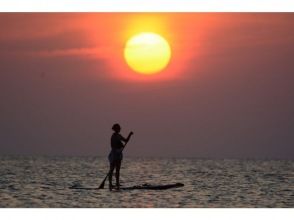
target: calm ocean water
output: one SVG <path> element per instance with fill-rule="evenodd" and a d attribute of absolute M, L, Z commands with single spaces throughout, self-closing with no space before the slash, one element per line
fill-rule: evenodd
<path fill-rule="evenodd" d="M 286 160 L 211 160 L 189 159 L 170 159 L 124 158 L 121 174 L 121 181 L 124 186 L 129 186 L 147 183 L 152 184 L 166 184 L 180 182 L 185 183 L 184 187 L 161 191 L 143 190 L 119 191 L 109 192 L 107 184 L 103 190 L 74 190 L 68 188 L 75 183 L 87 187 L 98 187 L 107 172 L 108 166 L 106 158 L 88 157 L 22 157 L 2 156 L 0 163 L 0 207 L 191 207 L 195 208 L 202 207 L 294 207 L 294 161 Z"/>

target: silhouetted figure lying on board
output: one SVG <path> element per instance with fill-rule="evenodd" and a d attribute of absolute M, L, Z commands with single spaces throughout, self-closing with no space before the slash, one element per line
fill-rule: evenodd
<path fill-rule="evenodd" d="M 122 152 L 126 144 L 130 139 L 130 138 L 133 134 L 133 132 L 130 132 L 127 138 L 125 138 L 120 134 L 121 128 L 119 124 L 115 124 L 111 127 L 114 132 L 111 137 L 111 151 L 108 157 L 110 164 L 109 177 L 109 188 L 111 191 L 114 187 L 112 184 L 112 178 L 114 169 L 116 169 L 116 188 L 120 190 L 120 171 L 121 163 L 123 156 Z M 125 144 L 122 143 L 125 142 Z"/>

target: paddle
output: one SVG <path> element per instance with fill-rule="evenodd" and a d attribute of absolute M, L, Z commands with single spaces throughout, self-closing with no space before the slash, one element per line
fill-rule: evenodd
<path fill-rule="evenodd" d="M 105 182 L 109 175 L 109 171 L 106 176 L 98 188 L 99 189 L 104 189 Z M 123 151 L 128 142 L 127 141 L 123 147 L 122 151 Z"/>

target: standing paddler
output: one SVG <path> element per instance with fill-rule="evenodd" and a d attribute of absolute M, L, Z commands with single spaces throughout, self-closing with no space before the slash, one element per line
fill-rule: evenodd
<path fill-rule="evenodd" d="M 121 163 L 123 156 L 122 152 L 126 144 L 130 139 L 134 132 L 130 132 L 127 138 L 124 138 L 120 133 L 121 129 L 120 125 L 116 123 L 111 127 L 114 132 L 111 137 L 111 151 L 108 157 L 110 164 L 110 169 L 108 174 L 109 182 L 109 188 L 111 191 L 114 187 L 112 184 L 112 178 L 114 169 L 116 169 L 116 188 L 120 190 L 120 171 Z M 125 142 L 125 144 L 122 143 Z"/>

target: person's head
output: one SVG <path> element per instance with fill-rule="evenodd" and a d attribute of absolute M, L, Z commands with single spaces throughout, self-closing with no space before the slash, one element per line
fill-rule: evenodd
<path fill-rule="evenodd" d="M 112 126 L 112 130 L 116 132 L 117 133 L 119 133 L 121 129 L 121 126 L 117 123 Z"/>

